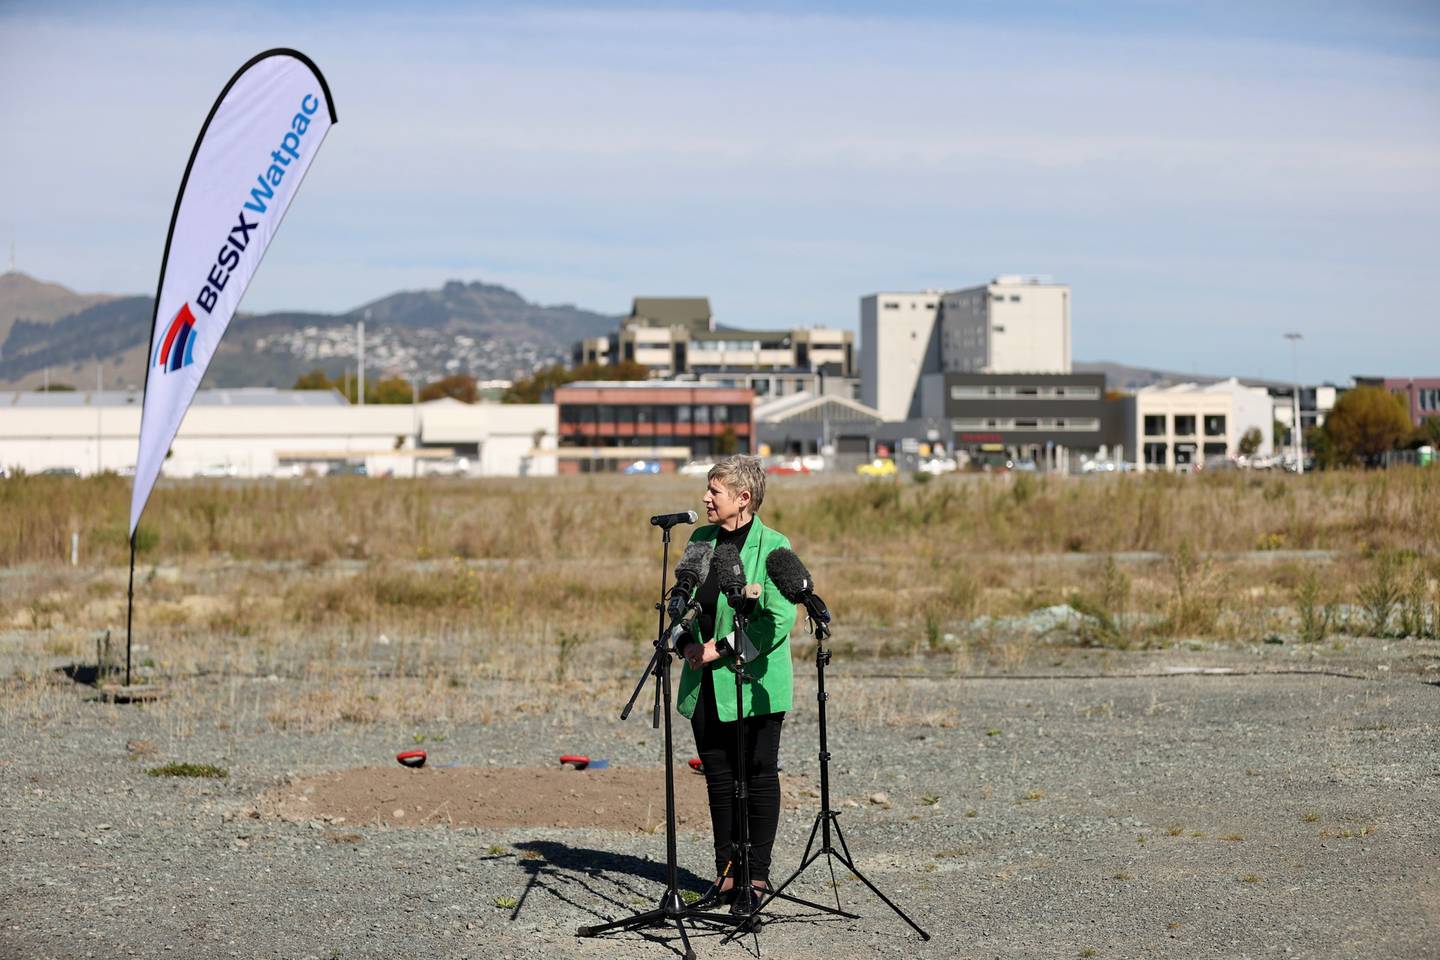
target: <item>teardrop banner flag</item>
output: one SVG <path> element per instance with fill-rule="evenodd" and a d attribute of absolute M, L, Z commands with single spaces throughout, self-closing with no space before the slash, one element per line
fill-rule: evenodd
<path fill-rule="evenodd" d="M 322 142 L 337 118 L 329 87 L 316 65 L 300 51 L 275 48 L 258 55 L 241 67 L 222 91 L 202 127 L 180 185 L 163 256 L 155 304 L 129 524 L 133 553 L 135 530 L 169 448 L 226 329 Z"/>

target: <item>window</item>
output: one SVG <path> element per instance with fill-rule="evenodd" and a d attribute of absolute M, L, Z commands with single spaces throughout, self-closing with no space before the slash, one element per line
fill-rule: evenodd
<path fill-rule="evenodd" d="M 684 423 L 688 424 L 691 420 L 691 406 L 683 404 L 673 408 L 675 421 L 677 423 Z"/>
<path fill-rule="evenodd" d="M 1228 455 L 1227 445 L 1223 443 L 1206 442 L 1203 446 L 1203 451 L 1206 461 L 1216 458 L 1224 458 Z"/>
<path fill-rule="evenodd" d="M 1212 414 L 1204 416 L 1204 432 L 1207 437 L 1222 437 L 1226 435 L 1226 417 L 1223 415 Z"/>
<path fill-rule="evenodd" d="M 652 409 L 648 406 L 641 405 L 633 408 L 636 422 L 638 424 L 649 424 L 653 422 Z"/>
<path fill-rule="evenodd" d="M 741 424 L 747 423 L 750 418 L 750 408 L 743 405 L 734 405 L 729 408 L 729 417 L 731 422 Z"/>
<path fill-rule="evenodd" d="M 1144 436 L 1164 436 L 1166 433 L 1166 416 L 1162 414 L 1158 415 L 1144 415 Z"/>
<path fill-rule="evenodd" d="M 1177 437 L 1190 436 L 1194 436 L 1196 431 L 1196 417 L 1192 415 L 1177 414 L 1174 419 L 1174 432 Z"/>
<path fill-rule="evenodd" d="M 710 408 L 706 405 L 696 405 L 693 411 L 693 419 L 696 424 L 710 424 Z"/>
<path fill-rule="evenodd" d="M 1009 297 L 1010 302 L 1020 302 L 1021 296 L 1017 294 L 1011 294 Z"/>
<path fill-rule="evenodd" d="M 1003 324 L 993 324 L 993 330 L 998 333 L 1004 333 L 1006 328 Z"/>
<path fill-rule="evenodd" d="M 895 310 L 900 308 L 898 302 L 884 302 L 882 305 L 882 309 L 889 310 Z"/>
<path fill-rule="evenodd" d="M 633 426 L 635 422 L 635 407 L 626 405 L 618 405 L 614 407 L 615 413 L 615 422 L 620 425 L 629 425 Z"/>
<path fill-rule="evenodd" d="M 714 405 L 712 409 L 712 422 L 719 424 L 728 422 L 728 408 L 723 405 Z"/>
<path fill-rule="evenodd" d="M 1162 467 L 1166 465 L 1167 459 L 1167 443 L 1146 443 L 1143 448 L 1144 463 L 1148 466 L 1155 466 Z"/>
<path fill-rule="evenodd" d="M 936 307 L 936 303 L 926 303 L 925 305 L 926 309 L 933 309 Z"/>

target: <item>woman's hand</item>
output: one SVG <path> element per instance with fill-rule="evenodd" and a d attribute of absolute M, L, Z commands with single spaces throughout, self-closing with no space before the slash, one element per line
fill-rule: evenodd
<path fill-rule="evenodd" d="M 697 670 L 702 669 L 704 665 L 720 659 L 720 655 L 713 640 L 703 644 L 692 642 L 684 648 L 684 657 L 691 668 Z"/>

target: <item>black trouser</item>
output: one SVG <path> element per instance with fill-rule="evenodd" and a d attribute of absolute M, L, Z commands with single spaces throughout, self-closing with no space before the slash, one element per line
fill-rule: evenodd
<path fill-rule="evenodd" d="M 734 681 L 728 672 L 721 672 L 718 678 L 707 669 L 701 685 L 701 695 L 692 718 L 692 727 L 706 779 L 714 840 L 717 877 L 731 864 L 731 877 L 738 875 L 739 863 L 730 863 L 739 853 L 739 823 L 736 814 L 735 778 L 738 768 L 736 724 L 719 721 L 712 682 Z M 778 749 L 784 712 L 743 719 L 748 798 L 748 824 L 751 849 L 750 867 L 752 880 L 768 880 L 772 848 L 779 820 L 780 798 L 778 767 Z"/>

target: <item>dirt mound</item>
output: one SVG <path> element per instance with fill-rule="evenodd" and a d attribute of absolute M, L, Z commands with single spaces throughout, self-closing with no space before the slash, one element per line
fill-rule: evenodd
<path fill-rule="evenodd" d="M 348 825 L 491 827 L 588 827 L 630 832 L 663 830 L 665 809 L 663 768 L 589 770 L 480 767 L 427 768 L 413 769 L 396 766 L 352 769 L 299 780 L 265 793 L 257 805 L 259 815 L 292 820 L 319 820 Z M 704 778 L 687 769 L 675 771 L 678 828 L 709 829 Z M 799 799 L 791 790 L 785 790 L 787 802 Z"/>

